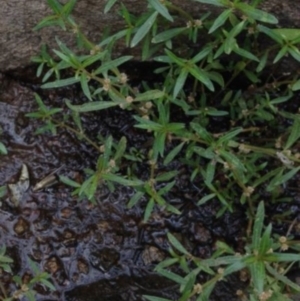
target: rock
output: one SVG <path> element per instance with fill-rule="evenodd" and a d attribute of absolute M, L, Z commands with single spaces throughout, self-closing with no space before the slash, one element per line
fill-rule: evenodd
<path fill-rule="evenodd" d="M 12 69 L 24 67 L 30 64 L 30 58 L 38 53 L 42 44 L 47 44 L 50 49 L 57 48 L 55 37 L 57 36 L 71 47 L 75 47 L 76 41 L 73 35 L 66 32 L 57 27 L 45 28 L 39 31 L 32 30 L 42 18 L 51 14 L 51 10 L 47 5 L 47 1 L 33 0 L 5 0 L 1 2 L 0 19 L 0 71 L 4 72 Z M 99 41 L 105 27 L 112 28 L 114 32 L 124 28 L 124 23 L 117 12 L 120 6 L 117 3 L 108 14 L 104 14 L 103 11 L 106 1 L 90 0 L 81 0 L 75 5 L 74 14 L 74 18 L 90 40 L 96 43 Z M 298 6 L 298 2 L 293 0 L 265 0 L 261 6 L 264 9 L 274 14 L 279 18 L 281 27 L 300 27 L 300 18 Z M 212 10 L 215 14 L 219 9 L 210 5 L 201 4 L 193 1 L 187 1 L 173 0 L 172 3 L 179 5 L 190 13 L 196 18 L 200 17 L 209 10 Z M 138 15 L 146 8 L 146 2 L 143 0 L 124 0 L 123 2 L 131 13 Z M 122 54 L 132 54 L 138 59 L 138 51 L 129 49 L 122 43 L 118 43 L 114 54 L 118 56 Z M 64 0 L 60 2 L 66 3 L 68 1 Z"/>

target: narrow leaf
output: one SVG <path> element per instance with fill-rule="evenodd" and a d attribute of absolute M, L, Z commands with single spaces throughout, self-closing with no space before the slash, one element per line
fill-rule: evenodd
<path fill-rule="evenodd" d="M 47 83 L 42 85 L 41 88 L 45 89 L 58 88 L 68 86 L 79 82 L 80 80 L 80 78 L 77 78 L 74 77 L 70 78 L 59 80 L 53 82 Z"/>
<path fill-rule="evenodd" d="M 8 153 L 7 149 L 3 143 L 1 141 L 0 143 L 0 154 L 3 155 L 7 155 Z"/>
<path fill-rule="evenodd" d="M 208 33 L 211 34 L 213 32 L 225 23 L 228 18 L 232 13 L 232 9 L 228 9 L 224 11 L 215 19 L 215 20 Z"/>
<path fill-rule="evenodd" d="M 266 12 L 255 8 L 245 3 L 239 3 L 235 5 L 236 8 L 240 10 L 247 16 L 253 19 L 263 22 L 272 24 L 276 24 L 278 23 L 278 19 L 274 16 Z"/>
<path fill-rule="evenodd" d="M 148 1 L 153 8 L 160 14 L 165 18 L 168 20 L 172 22 L 174 21 L 172 16 L 170 14 L 168 10 L 165 5 L 164 5 L 158 0 L 148 0 Z"/>
<path fill-rule="evenodd" d="M 68 100 L 66 100 L 66 105 L 72 110 L 76 112 L 82 112 L 80 113 L 87 112 L 96 111 L 106 109 L 120 104 L 113 102 L 103 101 L 91 102 L 80 105 L 72 105 L 70 101 Z"/>
<path fill-rule="evenodd" d="M 137 101 L 148 101 L 160 98 L 164 96 L 165 94 L 165 92 L 164 91 L 156 90 L 150 90 L 145 92 L 137 95 L 134 100 Z"/>
<path fill-rule="evenodd" d="M 179 93 L 182 89 L 184 85 L 188 75 L 188 71 L 184 68 L 183 68 L 180 73 L 176 80 L 173 93 L 173 98 L 176 98 Z"/>
<path fill-rule="evenodd" d="M 205 203 L 216 196 L 216 194 L 214 193 L 210 193 L 212 194 L 209 194 L 201 198 L 197 203 L 198 206 L 199 204 L 199 206 Z"/>
<path fill-rule="evenodd" d="M 164 42 L 171 39 L 176 36 L 180 35 L 183 32 L 187 30 L 187 28 L 185 27 L 181 27 L 179 28 L 173 28 L 162 32 L 153 37 L 151 41 L 153 43 L 159 43 Z"/>
<path fill-rule="evenodd" d="M 145 192 L 139 191 L 135 193 L 131 198 L 127 205 L 128 208 L 132 208 L 135 204 L 136 205 L 139 200 L 143 197 L 144 193 Z"/>
<path fill-rule="evenodd" d="M 178 171 L 168 171 L 170 172 L 166 172 L 159 175 L 154 179 L 157 181 L 168 181 L 173 178 L 178 174 Z"/>
<path fill-rule="evenodd" d="M 258 251 L 263 227 L 263 223 L 265 214 L 264 203 L 265 202 L 261 201 L 258 206 L 254 223 L 252 238 L 252 249 Z"/>
<path fill-rule="evenodd" d="M 192 67 L 187 70 L 192 74 L 192 75 L 206 86 L 210 91 L 214 91 L 214 86 L 210 79 L 209 78 L 206 71 L 195 66 Z"/>
<path fill-rule="evenodd" d="M 155 12 L 151 14 L 151 15 L 145 22 L 137 31 L 131 42 L 130 46 L 133 47 L 135 47 L 146 35 L 150 30 L 154 23 L 157 17 L 158 13 L 156 10 Z"/>
<path fill-rule="evenodd" d="M 291 131 L 290 135 L 289 136 L 285 146 L 284 149 L 289 149 L 300 137 L 300 120 L 299 118 L 295 118 Z"/>
<path fill-rule="evenodd" d="M 292 89 L 293 91 L 297 91 L 300 90 L 300 79 L 298 80 L 292 85 Z"/>
<path fill-rule="evenodd" d="M 82 186 L 78 183 L 74 181 L 67 177 L 63 176 L 59 176 L 59 178 L 60 182 L 61 182 L 67 185 L 72 187 L 77 188 L 81 187 Z"/>
<path fill-rule="evenodd" d="M 194 0 L 201 3 L 214 5 L 217 6 L 224 6 L 224 1 L 220 0 Z"/>
<path fill-rule="evenodd" d="M 92 73 L 96 75 L 98 74 L 106 72 L 109 70 L 112 70 L 117 67 L 132 59 L 133 56 L 123 56 L 111 61 L 108 61 L 104 63 Z"/>
<path fill-rule="evenodd" d="M 91 101 L 92 101 L 92 99 L 90 91 L 88 84 L 88 79 L 85 73 L 82 73 L 80 77 L 80 81 L 82 90 L 87 98 Z"/>
<path fill-rule="evenodd" d="M 105 6 L 104 11 L 105 14 L 108 13 L 113 6 L 117 1 L 118 0 L 107 0 L 107 2 Z"/>
<path fill-rule="evenodd" d="M 178 145 L 165 157 L 164 161 L 164 165 L 168 165 L 177 155 L 181 150 L 184 144 L 184 142 L 182 142 L 182 143 Z"/>
<path fill-rule="evenodd" d="M 180 252 L 183 254 L 188 255 L 189 255 L 189 253 L 177 239 L 176 237 L 169 232 L 167 234 L 168 239 L 170 242 L 174 247 L 175 248 Z"/>
<path fill-rule="evenodd" d="M 253 262 L 249 267 L 251 275 L 251 279 L 254 285 L 254 289 L 256 290 L 259 295 L 264 291 L 264 287 L 265 279 L 266 275 L 265 266 L 264 262 L 260 261 L 256 261 L 258 262 Z"/>

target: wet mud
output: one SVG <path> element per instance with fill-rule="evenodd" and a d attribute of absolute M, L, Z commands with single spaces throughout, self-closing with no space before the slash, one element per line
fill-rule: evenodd
<path fill-rule="evenodd" d="M 243 208 L 238 209 L 232 214 L 227 213 L 217 220 L 216 215 L 220 205 L 213 201 L 200 207 L 195 204 L 201 197 L 201 191 L 188 181 L 189 171 L 178 163 L 180 174 L 169 201 L 176 205 L 183 212 L 179 217 L 156 208 L 148 223 L 143 223 L 143 214 L 147 200 L 143 200 L 132 209 L 127 209 L 126 205 L 134 192 L 131 188 L 120 186 L 112 193 L 104 186 L 96 193 L 96 205 L 84 200 L 80 201 L 71 194 L 72 189 L 60 183 L 36 191 L 32 188 L 42 179 L 54 170 L 61 167 L 59 174 L 75 179 L 82 180 L 84 168 L 93 168 L 99 155 L 89 144 L 77 139 L 73 133 L 63 129 L 58 131 L 56 135 L 48 134 L 36 135 L 35 131 L 42 126 L 42 122 L 27 118 L 26 113 L 37 109 L 33 94 L 37 87 L 16 81 L 9 77 L 2 76 L 0 80 L 0 124 L 3 130 L 1 141 L 8 147 L 8 155 L 0 157 L 0 186 L 17 182 L 23 164 L 27 165 L 29 172 L 29 187 L 22 196 L 18 205 L 12 203 L 10 192 L 1 198 L 0 217 L 0 246 L 6 245 L 9 255 L 14 259 L 13 272 L 24 278 L 31 276 L 28 258 L 37 263 L 40 269 L 48 272 L 57 291 L 51 292 L 41 285 L 36 286 L 37 300 L 52 301 L 115 301 L 119 300 L 140 301 L 144 300 L 143 295 L 153 295 L 177 300 L 177 286 L 153 272 L 155 265 L 168 256 L 169 244 L 166 237 L 168 231 L 172 232 L 193 255 L 207 259 L 215 249 L 215 240 L 222 240 L 242 251 L 247 222 Z M 146 144 L 149 138 L 134 129 L 130 112 L 118 110 L 108 110 L 104 113 L 83 115 L 83 122 L 92 136 L 112 134 L 118 138 L 125 134 L 130 146 L 140 147 Z M 211 300 L 236 300 L 235 291 L 245 285 L 238 276 L 231 276 L 228 283 L 220 282 Z M 66 93 L 69 98 L 76 99 L 77 91 L 70 90 L 59 95 L 59 92 L 44 94 L 46 103 L 60 104 Z M 8 293 L 15 290 L 10 274 L 3 272 L 0 276 L 4 288 Z"/>

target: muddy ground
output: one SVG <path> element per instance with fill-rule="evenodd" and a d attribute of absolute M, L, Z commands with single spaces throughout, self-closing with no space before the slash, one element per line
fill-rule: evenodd
<path fill-rule="evenodd" d="M 0 157 L 0 186 L 17 182 L 23 163 L 28 166 L 30 177 L 30 187 L 23 195 L 18 206 L 12 205 L 10 193 L 2 197 L 0 211 L 0 246 L 6 245 L 10 256 L 14 259 L 13 272 L 24 278 L 31 273 L 28 263 L 28 257 L 38 264 L 39 268 L 51 274 L 52 281 L 56 288 L 56 292 L 50 292 L 42 286 L 35 286 L 38 292 L 37 300 L 88 301 L 137 301 L 144 300 L 142 294 L 159 296 L 177 300 L 177 286 L 153 272 L 154 266 L 168 255 L 169 244 L 165 235 L 169 231 L 178 237 L 193 255 L 203 258 L 209 257 L 214 250 L 216 240 L 223 240 L 238 250 L 242 250 L 247 221 L 244 208 L 239 208 L 232 214 L 227 213 L 219 219 L 215 217 L 220 205 L 213 201 L 201 207 L 196 206 L 196 201 L 201 198 L 201 190 L 188 182 L 189 171 L 178 163 L 180 173 L 175 188 L 172 192 L 172 201 L 183 211 L 180 216 L 165 213 L 157 208 L 148 223 L 143 223 L 143 215 L 146 199 L 130 210 L 125 206 L 133 193 L 133 189 L 119 186 L 113 194 L 104 186 L 97 193 L 96 198 L 97 204 L 92 204 L 85 200 L 80 201 L 71 195 L 72 189 L 61 183 L 37 191 L 33 190 L 34 185 L 54 170 L 61 167 L 59 174 L 78 180 L 82 179 L 84 168 L 93 168 L 98 155 L 91 145 L 77 139 L 74 134 L 65 130 L 58 130 L 57 135 L 46 134 L 38 135 L 34 133 L 42 125 L 42 121 L 26 118 L 26 113 L 37 109 L 33 93 L 37 92 L 42 93 L 45 102 L 54 106 L 60 105 L 66 96 L 74 100 L 80 96 L 76 90 L 42 92 L 34 82 L 26 82 L 26 76 L 16 79 L 10 75 L 2 75 L 0 81 L 0 124 L 3 130 L 1 141 L 8 147 L 8 155 Z M 100 113 L 83 115 L 83 121 L 92 137 L 111 134 L 120 138 L 123 134 L 128 140 L 129 145 L 139 147 L 146 144 L 148 138 L 142 135 L 135 129 L 129 112 L 115 109 Z M 220 282 L 211 300 L 236 300 L 236 290 L 246 285 L 237 275 L 231 277 L 229 282 Z M 6 292 L 11 292 L 16 289 L 9 274 L 3 272 L 0 279 Z M 294 217 L 299 211 L 297 200 L 293 203 Z M 273 209 L 280 213 L 281 207 Z"/>

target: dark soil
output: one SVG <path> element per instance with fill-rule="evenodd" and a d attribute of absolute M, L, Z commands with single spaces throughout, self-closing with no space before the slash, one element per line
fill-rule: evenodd
<path fill-rule="evenodd" d="M 34 135 L 35 131 L 42 126 L 42 122 L 27 118 L 26 113 L 37 109 L 33 93 L 38 87 L 3 75 L 0 83 L 0 124 L 4 130 L 0 140 L 8 147 L 8 156 L 0 156 L 0 186 L 16 182 L 23 163 L 28 166 L 30 174 L 30 187 L 24 194 L 18 207 L 14 206 L 11 202 L 9 193 L 1 199 L 0 216 L 0 245 L 7 247 L 9 255 L 14 259 L 13 272 L 24 278 L 33 274 L 28 263 L 28 257 L 38 264 L 40 269 L 48 272 L 56 288 L 56 292 L 50 292 L 40 285 L 35 288 L 38 292 L 37 300 L 88 301 L 135 301 L 144 300 L 142 294 L 154 295 L 177 300 L 178 286 L 153 272 L 154 266 L 168 255 L 169 244 L 165 235 L 169 231 L 176 235 L 193 255 L 207 259 L 215 249 L 215 240 L 223 240 L 238 250 L 242 250 L 247 223 L 244 208 L 236 208 L 234 214 L 225 213 L 220 219 L 215 217 L 220 205 L 213 201 L 199 207 L 195 204 L 201 197 L 201 190 L 188 182 L 189 172 L 177 162 L 180 173 L 170 201 L 180 208 L 182 212 L 180 216 L 169 214 L 156 208 L 148 224 L 143 223 L 143 215 L 146 199 L 132 209 L 127 209 L 126 205 L 133 193 L 133 189 L 119 186 L 112 194 L 105 186 L 98 190 L 95 205 L 85 200 L 80 201 L 71 195 L 72 189 L 60 183 L 38 191 L 32 191 L 35 184 L 57 168 L 62 167 L 58 173 L 79 181 L 83 178 L 85 168 L 94 168 L 98 154 L 91 146 L 77 139 L 74 134 L 66 130 L 58 130 L 57 135 L 46 134 Z M 99 114 L 84 114 L 83 121 L 93 139 L 100 134 L 104 137 L 111 134 L 118 138 L 125 135 L 130 146 L 140 147 L 146 144 L 148 139 L 132 126 L 132 119 L 129 112 L 116 109 Z M 238 276 L 232 276 L 229 282 L 220 282 L 211 300 L 236 300 L 236 290 L 244 286 Z M 63 103 L 62 97 L 77 98 L 78 92 L 74 90 L 43 93 L 45 101 L 53 106 Z M 6 291 L 11 292 L 17 288 L 13 285 L 11 275 L 2 272 L 0 279 Z"/>

